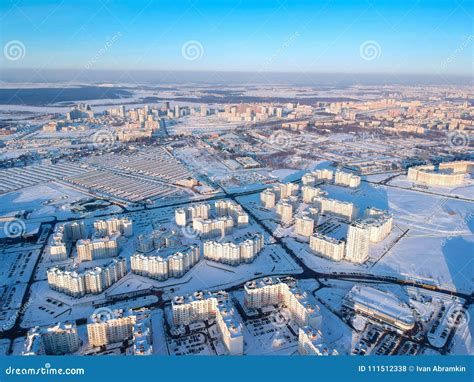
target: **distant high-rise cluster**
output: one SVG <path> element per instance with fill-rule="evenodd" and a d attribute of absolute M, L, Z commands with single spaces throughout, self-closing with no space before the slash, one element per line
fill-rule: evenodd
<path fill-rule="evenodd" d="M 242 121 L 249 122 L 254 122 L 263 121 L 271 117 L 282 118 L 283 114 L 283 108 L 278 106 L 278 107 L 271 105 L 261 105 L 243 104 L 238 105 L 225 105 L 224 111 L 218 112 L 218 116 L 223 119 L 225 119 L 230 122 L 238 122 Z"/>
<path fill-rule="evenodd" d="M 200 251 L 198 246 L 191 245 L 188 250 L 181 252 L 176 252 L 168 256 L 162 256 L 158 250 L 155 254 L 148 254 L 136 253 L 131 256 L 131 268 L 132 272 L 141 275 L 162 281 L 172 277 L 178 278 L 183 276 L 199 261 Z"/>
<path fill-rule="evenodd" d="M 100 294 L 127 274 L 127 269 L 126 258 L 113 258 L 112 261 L 101 267 L 96 267 L 80 272 L 68 269 L 62 266 L 59 266 L 48 269 L 47 274 L 48 283 L 51 288 L 65 294 L 75 297 L 81 297 L 87 294 Z"/>
<path fill-rule="evenodd" d="M 302 178 L 302 182 L 304 186 L 313 186 L 321 184 L 325 181 L 334 182 L 334 184 L 339 185 L 355 188 L 359 186 L 361 181 L 360 176 L 351 173 L 345 172 L 338 170 L 334 173 L 332 170 L 326 169 L 319 169 L 312 172 L 305 174 Z"/>
<path fill-rule="evenodd" d="M 173 321 L 175 325 L 188 325 L 195 321 L 202 321 L 212 319 L 216 320 L 217 327 L 221 335 L 226 348 L 231 355 L 239 355 L 243 354 L 244 341 L 242 330 L 243 326 L 238 315 L 230 301 L 226 292 L 221 292 L 213 293 L 200 291 L 186 297 L 182 296 L 175 296 L 172 302 L 172 307 Z"/>
<path fill-rule="evenodd" d="M 384 211 L 371 207 L 366 210 L 365 217 L 357 220 L 358 210 L 355 204 L 327 197 L 327 192 L 314 185 L 333 180 L 334 172 L 328 169 L 320 169 L 306 174 L 302 177 L 303 185 L 299 194 L 299 186 L 293 183 L 283 184 L 278 184 L 261 192 L 260 197 L 261 204 L 268 209 L 274 208 L 277 218 L 283 223 L 279 232 L 294 223 L 293 235 L 297 235 L 299 241 L 309 238 L 309 245 L 312 252 L 320 256 L 336 261 L 345 260 L 356 263 L 363 263 L 369 259 L 369 244 L 379 242 L 388 236 L 392 230 L 393 220 L 392 216 L 388 211 Z M 319 232 L 315 232 L 315 226 L 323 219 L 334 217 L 349 224 L 347 239 L 337 239 L 322 233 L 324 229 Z M 340 171 L 336 171 L 336 184 L 352 187 L 357 187 L 360 183 L 360 177 Z"/>
<path fill-rule="evenodd" d="M 66 113 L 66 117 L 68 121 L 76 120 L 77 119 L 81 119 L 94 118 L 94 114 L 89 104 L 79 103 L 70 111 Z"/>
<path fill-rule="evenodd" d="M 228 242 L 222 243 L 214 241 L 206 241 L 203 245 L 204 258 L 210 260 L 220 262 L 231 265 L 238 265 L 242 263 L 249 263 L 253 261 L 264 246 L 264 239 L 262 234 L 255 234 L 253 238 L 244 241 L 238 244 L 236 243 Z"/>

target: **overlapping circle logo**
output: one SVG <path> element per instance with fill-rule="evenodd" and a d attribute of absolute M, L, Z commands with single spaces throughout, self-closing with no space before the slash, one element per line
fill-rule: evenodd
<path fill-rule="evenodd" d="M 198 41 L 194 40 L 191 40 L 186 42 L 182 45 L 182 50 L 181 48 L 182 55 L 186 60 L 190 61 L 194 61 L 199 59 L 203 56 L 204 52 L 204 49 L 202 44 Z"/>
<path fill-rule="evenodd" d="M 113 146 L 115 142 L 115 138 L 114 134 L 110 131 L 105 129 L 103 129 L 96 132 L 92 135 L 92 140 L 94 144 L 95 145 L 99 147 L 105 147 L 103 148 L 111 147 Z"/>
<path fill-rule="evenodd" d="M 448 145 L 452 148 L 459 148 L 468 147 L 470 143 L 470 139 L 468 134 L 464 132 L 460 131 L 456 131 L 448 133 L 447 138 Z"/>
<path fill-rule="evenodd" d="M 199 236 L 199 232 L 195 229 L 194 228 L 192 223 L 189 223 L 182 227 L 181 228 L 182 235 L 186 237 L 186 238 L 193 239 L 197 238 Z"/>
<path fill-rule="evenodd" d="M 381 52 L 382 52 L 380 44 L 377 41 L 371 40 L 363 42 L 360 46 L 360 54 L 361 58 L 367 61 L 371 61 L 375 60 L 381 56 Z"/>
<path fill-rule="evenodd" d="M 301 137 L 298 135 L 290 134 L 284 131 L 276 131 L 271 134 L 269 138 L 269 143 L 273 146 L 278 147 L 284 149 L 286 149 L 292 146 L 293 144 L 298 143 L 301 141 Z"/>
<path fill-rule="evenodd" d="M 21 219 L 14 219 L 5 223 L 4 228 L 4 233 L 7 237 L 12 238 L 17 238 L 23 235 L 26 231 L 26 226 L 25 222 Z"/>
<path fill-rule="evenodd" d="M 16 40 L 12 40 L 12 41 L 7 42 L 4 47 L 4 55 L 6 59 L 12 61 L 16 61 L 20 60 L 25 57 L 26 53 L 26 48 L 24 44 L 20 41 Z"/>
<path fill-rule="evenodd" d="M 99 321 L 106 321 L 115 318 L 115 314 L 113 310 L 109 308 L 105 307 L 101 307 L 96 309 L 95 309 L 92 315 L 96 317 Z"/>

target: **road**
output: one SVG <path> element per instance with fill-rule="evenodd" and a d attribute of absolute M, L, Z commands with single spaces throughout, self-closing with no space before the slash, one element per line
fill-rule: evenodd
<path fill-rule="evenodd" d="M 297 255 L 281 238 L 273 236 L 273 232 L 267 227 L 263 223 L 257 215 L 249 208 L 241 203 L 243 208 L 261 228 L 267 232 L 304 271 L 299 274 L 291 275 L 297 279 L 315 279 L 319 281 L 327 279 L 362 282 L 377 282 L 393 284 L 404 286 L 411 286 L 432 291 L 451 296 L 456 296 L 466 300 L 465 305 L 466 310 L 473 303 L 473 295 L 447 289 L 420 284 L 419 282 L 408 280 L 405 278 L 397 278 L 390 276 L 375 275 L 370 273 L 327 273 L 319 272 L 307 266 Z M 23 312 L 20 312 L 14 326 L 10 329 L 2 332 L 2 338 L 7 338 L 12 340 L 26 334 L 27 330 L 23 328 L 19 324 L 23 318 Z M 264 187 L 254 190 L 231 193 L 225 192 L 214 195 L 204 201 L 218 200 L 224 198 L 232 199 L 237 202 L 237 197 L 255 194 L 260 192 Z M 187 200 L 188 201 L 178 201 L 167 204 L 154 207 L 150 207 L 144 206 L 133 211 L 134 212 L 186 205 L 196 202 Z M 29 298 L 32 283 L 38 267 L 40 255 L 35 264 L 23 298 L 21 306 L 25 306 Z M 59 222 L 66 222 L 78 219 L 76 218 L 69 218 L 65 219 L 56 219 L 47 223 L 53 225 Z M 96 218 L 101 218 L 116 214 L 114 212 L 96 216 Z M 229 289 L 234 290 L 242 287 L 244 282 Z M 163 302 L 160 296 L 160 300 L 155 307 L 163 307 Z M 127 301 L 127 296 L 116 301 Z M 42 253 L 48 240 L 42 244 Z M 443 350 L 448 348 L 450 340 Z M 388 187 L 397 187 L 395 186 L 384 185 Z M 418 190 L 413 190 L 419 192 L 425 192 Z M 453 333 L 449 339 L 452 339 Z M 10 353 L 13 342 L 10 347 Z"/>

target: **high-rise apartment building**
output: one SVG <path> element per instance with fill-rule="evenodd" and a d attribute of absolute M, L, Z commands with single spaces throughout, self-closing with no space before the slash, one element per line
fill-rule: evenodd
<path fill-rule="evenodd" d="M 262 234 L 255 234 L 253 238 L 244 241 L 238 244 L 230 242 L 221 243 L 214 241 L 208 241 L 204 242 L 203 247 L 204 258 L 210 260 L 236 266 L 242 263 L 249 263 L 254 260 L 264 245 L 264 239 Z"/>
<path fill-rule="evenodd" d="M 34 327 L 28 331 L 22 355 L 59 355 L 75 353 L 80 348 L 80 342 L 77 330 L 76 324 L 71 322 L 65 322 L 44 328 Z"/>
<path fill-rule="evenodd" d="M 220 292 L 214 293 L 198 291 L 186 297 L 182 296 L 177 296 L 173 299 L 172 304 L 173 321 L 175 325 L 188 325 L 193 322 L 215 319 L 224 344 L 230 355 L 239 355 L 243 354 L 244 341 L 242 330 L 242 324 L 233 306 L 230 301 L 226 292 Z"/>
<path fill-rule="evenodd" d="M 362 221 L 358 220 L 349 225 L 348 232 L 346 248 L 346 254 L 345 259 L 352 262 L 357 263 L 362 263 L 368 260 L 369 254 L 370 232 L 370 226 Z"/>

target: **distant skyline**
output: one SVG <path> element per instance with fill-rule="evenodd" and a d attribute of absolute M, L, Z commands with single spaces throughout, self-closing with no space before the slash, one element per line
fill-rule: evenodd
<path fill-rule="evenodd" d="M 5 77 L 13 70 L 36 69 L 33 73 L 39 78 L 43 70 L 70 69 L 83 78 L 102 70 L 113 71 L 151 70 L 158 71 L 254 72 L 261 73 L 273 72 L 314 73 L 376 74 L 393 76 L 411 74 L 438 76 L 442 79 L 452 76 L 472 76 L 473 33 L 472 28 L 473 0 L 409 1 L 217 1 L 90 1 L 3 1 L 0 6 L 2 54 L 0 63 Z"/>

